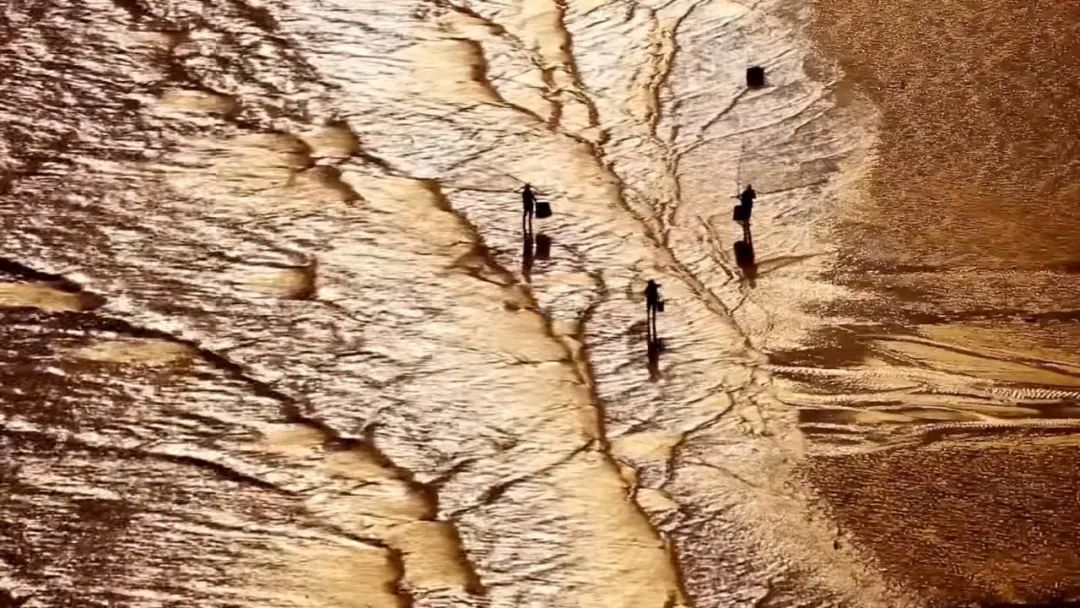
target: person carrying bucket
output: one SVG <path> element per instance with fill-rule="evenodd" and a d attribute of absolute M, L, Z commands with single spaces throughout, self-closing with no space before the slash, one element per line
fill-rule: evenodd
<path fill-rule="evenodd" d="M 552 212 L 550 204 L 546 202 L 537 200 L 536 195 L 530 184 L 526 184 L 522 191 L 523 216 L 522 219 L 523 231 L 527 234 L 532 234 L 533 230 L 532 225 L 533 216 L 542 219 L 552 216 Z"/>
<path fill-rule="evenodd" d="M 733 211 L 733 220 L 746 225 L 749 223 L 751 217 L 753 204 L 756 197 L 756 193 L 753 189 L 751 184 L 747 184 L 746 188 L 736 197 L 741 203 L 736 205 Z"/>

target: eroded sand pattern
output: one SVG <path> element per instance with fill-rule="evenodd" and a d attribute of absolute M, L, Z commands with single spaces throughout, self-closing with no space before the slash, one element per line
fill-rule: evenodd
<path fill-rule="evenodd" d="M 1080 439 L 1076 98 L 1080 14 L 1067 3 L 946 3 L 812 1 L 386 1 L 40 0 L 0 11 L 0 113 L 0 602 L 0 606 L 162 606 L 610 608 L 950 607 L 1059 602 L 1080 598 L 1077 451 Z M 519 190 L 530 182 L 556 212 L 523 239 Z M 658 347 L 647 349 L 643 289 L 650 278 L 663 285 Z M 731 221 L 733 195 L 750 181 L 760 193 L 749 235 Z M 747 89 L 745 68 L 765 66 L 767 87 Z M 735 259 L 737 239 L 753 241 L 754 264 Z M 1028 214 L 1014 212 L 1024 197 L 1039 200 Z"/>
<path fill-rule="evenodd" d="M 86 299 L 82 294 L 65 291 L 46 284 L 34 283 L 0 283 L 0 307 L 31 307 L 49 311 L 80 311 L 88 308 Z"/>

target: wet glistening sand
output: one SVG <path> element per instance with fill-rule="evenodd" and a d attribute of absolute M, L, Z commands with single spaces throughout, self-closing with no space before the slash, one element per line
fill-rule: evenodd
<path fill-rule="evenodd" d="M 1080 95 L 1080 8 L 1064 2 L 943 3 L 764 0 L 758 2 L 454 1 L 39 0 L 0 10 L 0 333 L 0 606 L 549 607 L 991 606 L 1062 602 L 1080 597 L 1080 475 L 1075 467 L 1080 423 Z M 759 191 L 751 227 L 756 264 L 737 264 L 731 208 L 740 183 Z M 652 278 L 663 286 L 659 357 L 646 350 L 644 286 Z M 522 240 L 519 189 L 531 183 L 555 212 Z M 745 67 L 766 66 L 768 86 L 747 89 Z"/>

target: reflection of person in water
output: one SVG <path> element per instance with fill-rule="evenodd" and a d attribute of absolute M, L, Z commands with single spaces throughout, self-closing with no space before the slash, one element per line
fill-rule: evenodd
<path fill-rule="evenodd" d="M 527 183 L 522 191 L 523 215 L 522 219 L 523 233 L 532 234 L 532 223 L 536 200 L 535 195 L 530 185 Z"/>
<path fill-rule="evenodd" d="M 733 247 L 735 260 L 751 288 L 756 287 L 757 268 L 751 228 L 749 222 L 744 222 L 742 226 L 743 230 L 743 239 L 735 242 Z"/>
<path fill-rule="evenodd" d="M 531 282 L 531 274 L 533 266 L 534 254 L 533 241 L 533 237 L 531 233 L 527 232 L 523 235 L 522 264 L 522 274 L 526 283 Z"/>
<path fill-rule="evenodd" d="M 657 335 L 656 322 L 656 313 L 662 310 L 662 301 L 660 297 L 659 289 L 660 285 L 653 280 L 649 279 L 645 291 L 647 309 L 648 339 L 650 344 L 655 340 Z"/>

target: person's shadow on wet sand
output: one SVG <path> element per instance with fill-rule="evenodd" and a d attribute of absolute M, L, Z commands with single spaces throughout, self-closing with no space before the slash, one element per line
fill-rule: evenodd
<path fill-rule="evenodd" d="M 654 334 L 648 336 L 647 343 L 647 353 L 648 361 L 647 368 L 649 372 L 650 380 L 654 382 L 660 378 L 659 363 L 659 358 L 665 347 L 663 339 Z"/>
<path fill-rule="evenodd" d="M 756 287 L 757 267 L 750 222 L 742 222 L 743 238 L 735 242 L 733 246 L 733 252 L 736 264 L 741 269 L 751 288 Z"/>
<path fill-rule="evenodd" d="M 523 234 L 522 245 L 522 274 L 526 283 L 531 282 L 531 276 L 534 260 L 534 241 L 531 233 L 527 232 Z"/>
<path fill-rule="evenodd" d="M 633 351 L 637 353 L 637 345 L 643 333 L 646 339 L 647 355 L 647 369 L 649 373 L 650 381 L 657 381 L 660 377 L 659 363 L 660 355 L 665 349 L 665 342 L 654 331 L 649 320 L 642 320 L 632 324 L 629 328 L 628 336 L 630 340 L 628 344 Z M 636 365 L 640 360 L 635 353 L 632 360 Z"/>

